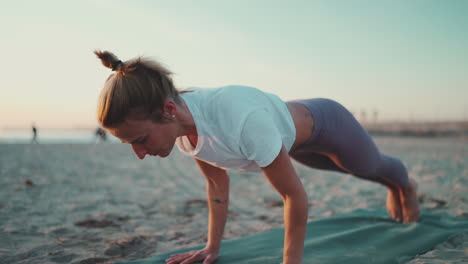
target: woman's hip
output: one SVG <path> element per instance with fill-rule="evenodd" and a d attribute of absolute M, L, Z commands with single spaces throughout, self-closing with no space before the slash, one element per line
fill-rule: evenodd
<path fill-rule="evenodd" d="M 351 112 L 346 109 L 343 105 L 333 100 L 325 98 L 314 98 L 312 99 L 295 100 L 295 101 L 304 105 L 310 112 L 314 123 L 314 127 L 310 138 L 304 145 L 308 145 L 312 144 L 317 145 L 323 145 L 328 148 L 329 148 L 338 143 L 339 139 L 345 139 L 350 136 L 362 136 L 369 137 L 365 130 L 354 117 Z M 334 140 L 329 139 L 332 135 Z"/>

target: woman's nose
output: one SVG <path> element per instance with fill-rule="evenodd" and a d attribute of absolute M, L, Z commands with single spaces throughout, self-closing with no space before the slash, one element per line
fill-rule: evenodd
<path fill-rule="evenodd" d="M 138 158 L 142 160 L 145 156 L 147 153 L 146 148 L 141 144 L 132 144 L 132 148 Z"/>

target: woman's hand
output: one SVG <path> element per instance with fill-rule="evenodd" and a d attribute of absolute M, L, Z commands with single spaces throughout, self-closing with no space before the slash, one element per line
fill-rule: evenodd
<path fill-rule="evenodd" d="M 214 263 L 218 256 L 218 251 L 212 250 L 205 248 L 204 249 L 192 251 L 184 253 L 172 255 L 171 256 L 170 258 L 164 261 L 168 264 L 188 264 L 203 261 L 203 264 L 209 264 Z"/>

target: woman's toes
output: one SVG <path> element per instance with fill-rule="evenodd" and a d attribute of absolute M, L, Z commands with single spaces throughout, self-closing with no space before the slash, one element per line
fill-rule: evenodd
<path fill-rule="evenodd" d="M 408 185 L 400 189 L 400 197 L 402 208 L 403 219 L 404 223 L 409 223 L 418 221 L 420 214 L 419 203 L 417 195 L 417 183 L 411 179 Z"/>
<path fill-rule="evenodd" d="M 399 196 L 397 191 L 391 190 L 389 188 L 387 195 L 387 199 L 386 204 L 387 210 L 390 215 L 395 221 L 400 222 L 403 220 L 402 210 L 400 201 Z"/>

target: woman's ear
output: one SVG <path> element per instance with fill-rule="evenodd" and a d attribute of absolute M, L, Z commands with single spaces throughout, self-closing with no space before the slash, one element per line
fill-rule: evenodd
<path fill-rule="evenodd" d="M 164 102 L 163 109 L 163 115 L 164 117 L 169 119 L 173 119 L 173 116 L 175 116 L 177 111 L 177 105 L 174 101 L 170 99 L 166 99 Z"/>

